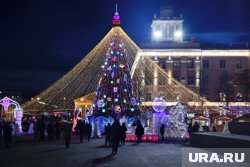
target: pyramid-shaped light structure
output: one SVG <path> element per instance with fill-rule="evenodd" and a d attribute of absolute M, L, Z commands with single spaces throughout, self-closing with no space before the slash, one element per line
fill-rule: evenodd
<path fill-rule="evenodd" d="M 132 66 L 135 56 L 139 49 L 139 48 L 122 29 L 121 27 L 115 25 L 108 33 L 96 46 L 92 51 L 91 51 L 75 66 L 65 75 L 48 88 L 36 96 L 31 100 L 27 102 L 22 106 L 26 112 L 48 111 L 69 110 L 74 109 L 74 100 L 78 98 L 86 95 L 95 91 L 98 84 L 99 78 L 102 72 L 102 65 L 107 57 L 108 50 L 111 39 L 111 37 L 117 33 L 120 35 L 124 44 L 124 47 L 127 52 L 129 65 Z"/>

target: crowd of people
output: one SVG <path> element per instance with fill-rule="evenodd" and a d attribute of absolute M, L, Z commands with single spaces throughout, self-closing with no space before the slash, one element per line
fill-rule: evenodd
<path fill-rule="evenodd" d="M 119 145 L 125 145 L 126 134 L 127 128 L 125 123 L 121 123 L 123 124 L 121 126 L 119 122 L 116 118 L 111 126 L 109 122 L 105 127 L 105 145 L 112 146 L 112 154 L 117 154 Z M 140 121 L 137 121 L 136 125 L 135 134 L 137 137 L 138 138 L 137 143 L 138 144 L 142 142 L 142 137 L 144 133 L 144 129 Z"/>
<path fill-rule="evenodd" d="M 34 138 L 41 141 L 46 140 L 50 141 L 54 139 L 59 140 L 63 136 L 65 140 L 65 144 L 66 148 L 69 148 L 70 141 L 73 130 L 74 134 L 80 138 L 80 143 L 84 142 L 83 141 L 83 137 L 86 136 L 88 143 L 92 135 L 92 127 L 91 123 L 87 123 L 83 120 L 78 120 L 75 128 L 76 129 L 72 129 L 72 123 L 65 121 L 60 121 L 56 119 L 52 119 L 48 120 L 42 118 L 32 122 Z M 119 145 L 125 145 L 125 143 L 127 128 L 125 123 L 120 124 L 120 123 L 116 118 L 111 126 L 109 122 L 105 127 L 105 146 L 112 146 L 112 154 L 117 154 Z M 9 122 L 0 122 L 0 138 L 4 138 L 6 148 L 9 148 L 9 143 L 10 145 L 12 137 L 13 125 Z M 137 138 L 137 144 L 141 143 L 144 132 L 144 128 L 139 120 L 132 125 L 137 127 L 135 129 L 135 134 Z M 193 126 L 191 122 L 187 128 L 190 135 L 192 132 L 199 132 L 200 126 L 196 121 Z M 163 123 L 160 128 L 160 134 L 163 142 L 164 140 L 165 126 Z M 211 131 L 216 131 L 215 126 L 211 126 Z"/>
<path fill-rule="evenodd" d="M 37 139 L 42 140 L 40 141 L 46 140 L 46 133 L 47 135 L 47 140 L 52 140 L 55 138 L 56 140 L 60 140 L 61 137 L 64 137 L 65 143 L 66 148 L 70 148 L 69 147 L 72 131 L 72 123 L 70 122 L 64 121 L 58 122 L 60 121 L 51 119 L 53 120 L 46 121 L 43 119 L 39 119 L 33 123 L 33 132 L 35 139 Z"/>
<path fill-rule="evenodd" d="M 80 120 L 78 120 L 77 123 L 75 131 L 76 131 L 76 135 L 79 135 L 80 136 L 80 140 L 81 144 L 83 141 L 83 137 L 84 135 L 87 136 L 88 141 L 89 143 L 92 133 L 92 127 L 91 123 L 85 123 L 84 121 Z"/>

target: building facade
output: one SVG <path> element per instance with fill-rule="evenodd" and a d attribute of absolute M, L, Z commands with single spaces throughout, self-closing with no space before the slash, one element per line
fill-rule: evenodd
<path fill-rule="evenodd" d="M 151 25 L 152 35 L 151 43 L 145 43 L 141 45 L 142 51 L 140 56 L 148 56 L 164 70 L 166 71 L 170 78 L 177 80 L 196 92 L 207 98 L 208 100 L 218 102 L 229 102 L 250 101 L 250 96 L 249 92 L 250 86 L 250 52 L 248 44 L 245 44 L 237 48 L 232 45 L 220 47 L 215 46 L 209 48 L 193 41 L 183 41 L 182 34 L 182 25 L 183 21 L 181 17 L 173 17 L 174 12 L 172 8 L 168 7 L 161 8 L 160 18 L 154 18 Z M 153 85 L 154 87 L 151 92 L 147 92 L 148 96 L 152 96 L 150 100 L 160 95 L 159 85 Z"/>

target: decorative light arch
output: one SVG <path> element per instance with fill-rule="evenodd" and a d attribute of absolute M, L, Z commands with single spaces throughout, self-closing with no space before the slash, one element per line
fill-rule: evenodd
<path fill-rule="evenodd" d="M 5 112 L 7 112 L 10 106 L 13 105 L 15 106 L 14 112 L 14 116 L 15 122 L 18 126 L 18 132 L 15 132 L 15 133 L 20 135 L 22 133 L 22 129 L 21 122 L 23 115 L 23 110 L 18 102 L 15 101 L 7 97 L 4 97 L 4 98 L 0 100 L 0 105 L 2 105 L 4 109 Z"/>
<path fill-rule="evenodd" d="M 1 104 L 4 108 L 4 111 L 7 112 L 10 105 L 15 105 L 15 109 L 20 109 L 21 107 L 18 102 L 15 101 L 7 97 L 5 97 L 1 100 L 0 101 L 0 106 Z"/>

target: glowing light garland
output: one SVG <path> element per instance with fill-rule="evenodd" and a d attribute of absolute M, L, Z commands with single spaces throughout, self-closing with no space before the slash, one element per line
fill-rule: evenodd
<path fill-rule="evenodd" d="M 27 102 L 22 106 L 26 112 L 49 111 L 70 110 L 74 110 L 74 100 L 81 97 L 91 93 L 95 91 L 99 81 L 99 77 L 102 73 L 102 66 L 106 61 L 106 54 L 110 46 L 110 40 L 114 34 L 120 34 L 121 38 L 123 42 L 123 48 L 127 48 L 125 49 L 128 50 L 127 55 L 129 65 L 132 66 L 134 59 L 134 57 L 139 49 L 139 48 L 119 26 L 112 28 L 108 34 L 104 37 L 90 53 L 86 56 L 70 71 L 60 79 L 47 89 L 42 92 L 31 100 Z M 46 105 L 39 104 L 36 99 L 38 98 L 42 101 L 46 103 Z M 63 100 L 63 96 L 67 98 L 66 100 Z M 121 82 L 119 80 L 115 82 Z"/>
<path fill-rule="evenodd" d="M 167 95 L 167 100 L 172 101 L 175 99 L 186 104 L 191 101 L 203 103 L 208 101 L 200 96 L 196 93 L 177 81 L 171 77 L 156 63 L 148 56 L 144 55 L 144 56 L 139 55 L 136 53 L 143 53 L 139 48 L 127 35 L 120 27 L 113 27 L 111 30 L 96 47 L 69 72 L 47 89 L 22 106 L 24 110 L 29 112 L 46 111 L 72 110 L 74 109 L 74 105 L 73 101 L 76 99 L 91 93 L 95 91 L 99 81 L 99 76 L 101 76 L 103 72 L 102 66 L 107 60 L 107 53 L 109 49 L 111 39 L 115 34 L 119 34 L 123 43 L 122 47 L 124 48 L 129 66 L 133 68 L 133 79 L 137 86 L 138 97 L 146 99 L 146 93 L 153 93 L 154 82 L 157 78 L 158 93 L 161 92 Z M 138 55 L 136 59 L 137 66 L 132 67 L 135 60 L 135 55 Z M 125 82 L 127 81 L 127 76 L 124 76 L 121 80 Z M 38 103 L 38 101 L 43 101 L 45 105 Z M 103 67 L 109 70 L 111 70 L 111 67 Z M 219 107 L 215 107 L 219 110 L 225 110 Z M 63 100 L 63 96 L 68 99 Z M 108 101 L 112 100 L 109 96 Z M 155 77 L 156 71 L 157 73 L 157 77 Z M 111 84 L 115 84 L 113 80 Z M 117 79 L 116 82 L 121 81 Z M 127 93 L 127 90 L 123 91 Z"/>

